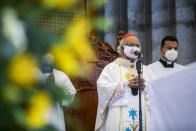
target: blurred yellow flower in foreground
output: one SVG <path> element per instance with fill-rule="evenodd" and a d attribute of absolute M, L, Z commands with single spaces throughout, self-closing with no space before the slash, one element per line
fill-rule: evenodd
<path fill-rule="evenodd" d="M 66 42 L 65 44 L 68 44 L 69 48 L 70 48 L 79 55 L 79 57 L 83 59 L 83 60 L 87 60 L 95 58 L 93 50 L 90 44 L 88 36 L 88 32 L 90 29 L 90 24 L 86 19 L 82 19 L 80 20 L 73 20 L 72 24 L 70 24 L 69 28 L 67 30 L 64 35 L 64 38 Z"/>
<path fill-rule="evenodd" d="M 80 42 L 81 39 L 87 39 L 88 37 L 88 32 L 90 28 L 90 24 L 88 20 L 83 18 L 84 19 L 80 19 L 74 18 L 73 19 L 68 28 L 67 27 L 65 34 L 64 32 L 64 37 L 70 45 L 70 43 L 73 43 Z"/>
<path fill-rule="evenodd" d="M 36 70 L 37 65 L 36 61 L 29 55 L 22 55 L 17 57 L 12 60 L 11 61 L 9 65 L 8 71 L 9 75 L 9 78 L 14 82 L 20 85 L 22 85 L 22 87 L 28 87 L 26 86 L 31 85 L 36 82 L 36 73 L 35 68 Z"/>
<path fill-rule="evenodd" d="M 46 6 L 59 9 L 64 9 L 72 7 L 77 1 L 78 0 L 42 0 L 42 3 Z"/>
<path fill-rule="evenodd" d="M 60 44 L 56 44 L 56 46 L 54 46 L 51 52 L 54 56 L 56 65 L 63 71 L 69 75 L 76 76 L 86 76 L 85 72 L 90 71 L 87 65 L 87 61 L 89 61 L 95 58 L 95 56 L 92 48 L 89 41 L 88 36 L 88 26 L 90 26 L 90 25 L 86 19 L 83 19 L 79 20 L 73 20 L 73 22 L 71 23 L 66 31 L 63 36 L 63 39 Z"/>
<path fill-rule="evenodd" d="M 52 104 L 51 98 L 45 93 L 44 92 L 40 92 L 33 95 L 33 97 L 31 99 L 29 107 L 28 106 L 26 115 L 27 121 L 27 123 L 30 128 L 39 128 L 43 126 L 47 123 L 47 116 Z"/>
<path fill-rule="evenodd" d="M 55 62 L 59 69 L 60 69 L 65 72 L 69 75 L 76 76 L 79 72 L 80 64 L 72 53 L 73 52 L 71 52 L 64 47 L 62 46 L 64 45 L 58 45 L 56 46 L 52 49 L 51 54 L 53 54 L 54 58 L 55 58 Z"/>

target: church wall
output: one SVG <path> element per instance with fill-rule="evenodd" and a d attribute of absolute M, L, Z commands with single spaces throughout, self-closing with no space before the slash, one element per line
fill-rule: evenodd
<path fill-rule="evenodd" d="M 195 51 L 196 47 L 195 40 L 196 42 L 196 25 L 195 27 L 196 21 L 196 1 L 194 0 L 144 0 L 120 0 L 121 2 L 120 4 L 118 0 L 110 0 L 110 2 L 104 6 L 104 16 L 112 19 L 114 23 L 114 27 L 112 31 L 108 32 L 104 32 L 104 40 L 110 43 L 115 50 L 116 38 L 117 32 L 122 29 L 126 32 L 135 33 L 139 38 L 143 46 L 144 58 L 144 63 L 148 64 L 157 60 L 160 58 L 160 46 L 162 38 L 167 35 L 172 35 L 177 37 L 180 45 L 179 50 L 179 57 L 177 60 L 178 63 L 185 65 L 192 62 L 196 60 L 196 55 Z M 124 14 L 123 11 L 128 11 Z M 122 1 L 124 2 L 122 5 Z"/>

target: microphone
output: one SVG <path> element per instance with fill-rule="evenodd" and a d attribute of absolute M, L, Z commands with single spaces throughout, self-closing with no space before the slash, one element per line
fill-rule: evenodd
<path fill-rule="evenodd" d="M 141 69 L 141 59 L 140 61 L 141 57 L 141 52 L 139 51 L 134 51 L 134 55 L 137 56 L 138 56 L 138 61 L 136 63 L 136 67 L 137 71 L 140 71 Z M 132 93 L 134 96 L 138 95 L 138 90 L 140 89 L 136 88 L 131 88 Z M 139 73 L 138 72 L 138 74 L 139 74 Z"/>
<path fill-rule="evenodd" d="M 134 96 L 138 95 L 138 89 L 136 88 L 131 88 L 132 94 Z M 136 56 L 140 56 L 142 54 L 138 51 L 134 51 L 134 55 Z"/>
<path fill-rule="evenodd" d="M 141 52 L 138 51 L 134 51 L 134 55 L 139 56 L 141 56 Z"/>

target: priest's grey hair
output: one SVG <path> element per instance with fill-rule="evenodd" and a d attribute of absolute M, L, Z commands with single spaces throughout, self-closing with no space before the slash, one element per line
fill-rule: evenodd
<path fill-rule="evenodd" d="M 117 50 L 118 54 L 122 56 L 123 54 L 123 48 L 122 50 L 123 45 L 127 44 L 126 43 L 124 39 L 121 39 L 119 46 L 118 45 Z"/>

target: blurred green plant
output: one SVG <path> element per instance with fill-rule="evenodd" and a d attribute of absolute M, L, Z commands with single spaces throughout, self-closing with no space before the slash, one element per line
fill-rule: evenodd
<path fill-rule="evenodd" d="M 103 17 L 93 18 L 93 20 L 86 19 L 86 17 L 82 17 L 78 20 L 76 16 L 83 10 L 79 8 L 82 1 L 80 0 L 1 0 L 0 3 L 0 74 L 0 130 L 5 131 L 14 131 L 12 130 L 21 131 L 53 131 L 57 130 L 47 122 L 47 113 L 55 102 L 58 102 L 63 99 L 70 99 L 69 97 L 61 87 L 54 86 L 50 82 L 44 84 L 41 80 L 41 73 L 39 69 L 41 65 L 41 57 L 47 53 L 51 53 L 54 57 L 54 66 L 63 71 L 70 76 L 87 77 L 86 72 L 89 68 L 86 62 L 96 58 L 88 38 L 90 30 L 93 28 L 103 29 L 101 25 L 107 22 Z M 67 25 L 63 25 L 60 31 L 60 34 L 51 33 L 50 26 L 45 27 L 44 25 L 38 25 L 35 20 L 44 14 L 50 14 L 56 12 L 64 12 L 66 11 L 75 13 L 67 19 L 66 18 L 62 21 L 66 21 Z M 98 9 L 105 3 L 95 0 Z M 60 27 L 59 23 L 57 18 L 57 23 L 53 23 Z M 55 18 L 51 18 L 51 20 L 55 20 Z M 93 25 L 90 21 L 94 23 Z"/>

